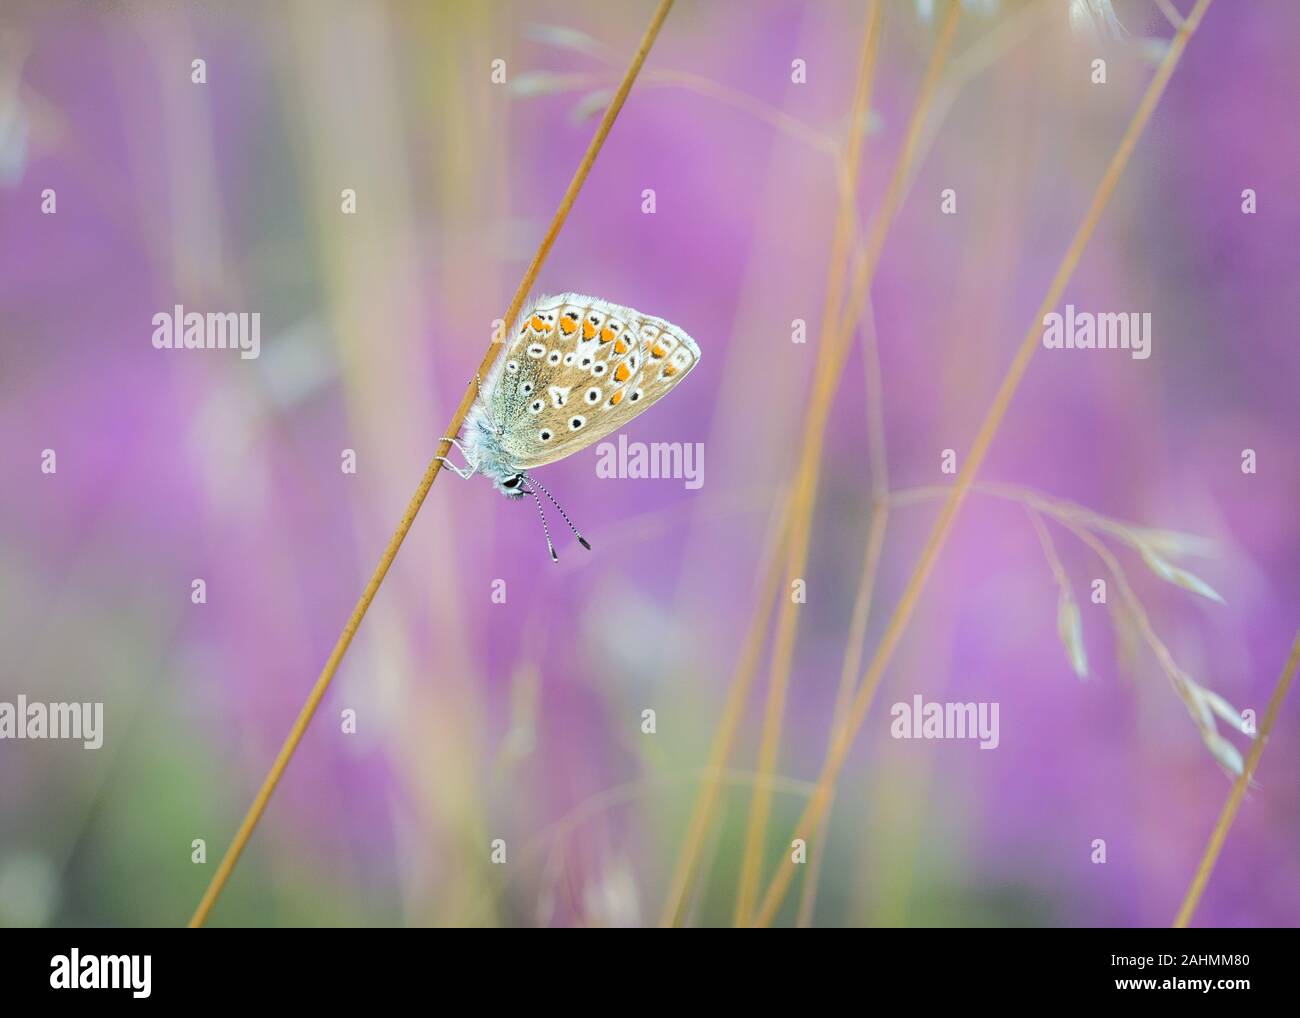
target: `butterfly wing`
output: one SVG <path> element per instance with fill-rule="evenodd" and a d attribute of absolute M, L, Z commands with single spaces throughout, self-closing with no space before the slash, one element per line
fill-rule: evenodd
<path fill-rule="evenodd" d="M 664 396 L 692 370 L 700 358 L 699 348 L 689 335 L 670 323 L 618 305 L 575 293 L 540 298 L 521 320 L 491 384 L 488 407 L 493 420 L 505 427 L 500 446 L 519 468 L 526 469 L 557 461 L 607 436 Z"/>

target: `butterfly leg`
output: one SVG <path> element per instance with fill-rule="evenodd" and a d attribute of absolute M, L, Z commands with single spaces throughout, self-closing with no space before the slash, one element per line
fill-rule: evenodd
<path fill-rule="evenodd" d="M 466 450 L 460 442 L 458 438 L 454 437 L 444 437 L 439 441 L 448 443 L 453 447 L 469 462 L 469 456 Z"/>
<path fill-rule="evenodd" d="M 441 462 L 447 467 L 463 479 L 468 479 L 475 475 L 476 470 L 474 466 L 467 465 L 466 469 L 459 467 L 443 456 L 436 456 L 435 460 Z"/>
<path fill-rule="evenodd" d="M 467 465 L 462 469 L 443 456 L 435 456 L 436 460 L 441 462 L 463 479 L 469 479 L 478 471 L 479 463 L 475 460 L 471 459 L 467 451 L 455 437 L 445 437 L 440 441 L 449 443 L 453 447 L 457 449 L 465 459 Z"/>

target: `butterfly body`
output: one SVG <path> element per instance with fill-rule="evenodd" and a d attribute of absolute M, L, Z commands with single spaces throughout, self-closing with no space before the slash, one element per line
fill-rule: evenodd
<path fill-rule="evenodd" d="M 507 347 L 480 388 L 466 423 L 464 449 L 468 469 L 456 471 L 465 477 L 482 472 L 506 497 L 517 499 L 539 487 L 528 471 L 578 452 L 624 425 L 672 390 L 699 363 L 700 350 L 692 338 L 673 324 L 626 307 L 584 295 L 567 293 L 538 299 L 507 334 Z"/>
<path fill-rule="evenodd" d="M 467 420 L 465 445 L 467 459 L 477 471 L 492 480 L 497 490 L 511 499 L 522 498 L 525 493 L 519 481 L 523 473 L 514 460 L 502 447 L 499 426 L 493 425 L 476 401 Z"/>

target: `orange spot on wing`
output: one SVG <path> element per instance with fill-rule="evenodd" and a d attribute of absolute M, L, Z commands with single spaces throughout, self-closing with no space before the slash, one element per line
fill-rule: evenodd
<path fill-rule="evenodd" d="M 651 356 L 656 359 L 661 359 L 666 355 L 667 351 L 664 347 L 656 343 L 651 349 Z"/>
<path fill-rule="evenodd" d="M 677 368 L 670 364 L 667 364 L 663 370 L 663 375 L 666 377 L 671 377 L 677 373 Z"/>
<path fill-rule="evenodd" d="M 585 340 L 589 340 L 595 336 L 596 330 L 590 320 L 584 320 L 583 325 L 583 336 Z"/>
<path fill-rule="evenodd" d="M 614 349 L 616 353 L 621 354 L 626 353 L 629 348 L 624 340 L 620 339 L 615 344 Z"/>
<path fill-rule="evenodd" d="M 575 332 L 577 328 L 577 324 L 570 319 L 566 317 L 561 319 L 560 324 L 560 328 L 565 335 L 570 335 Z"/>
<path fill-rule="evenodd" d="M 616 333 L 615 330 L 608 326 L 605 326 L 601 331 L 601 342 L 603 343 L 608 342 L 615 338 Z"/>
<path fill-rule="evenodd" d="M 609 401 L 611 406 L 617 406 L 621 401 L 625 392 L 621 389 L 614 392 Z"/>
<path fill-rule="evenodd" d="M 629 378 L 631 373 L 626 363 L 620 363 L 616 369 L 614 375 L 615 379 L 620 382 L 624 382 Z"/>
<path fill-rule="evenodd" d="M 530 318 L 530 327 L 535 331 L 544 331 L 546 327 L 546 323 L 539 316 L 535 315 Z"/>

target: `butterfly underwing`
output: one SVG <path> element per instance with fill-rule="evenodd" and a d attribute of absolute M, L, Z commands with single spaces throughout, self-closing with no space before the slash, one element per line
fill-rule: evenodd
<path fill-rule="evenodd" d="M 455 443 L 467 460 L 465 469 L 451 467 L 464 478 L 480 472 L 490 478 L 502 493 L 514 499 L 545 490 L 528 472 L 577 452 L 621 427 L 670 392 L 698 364 L 701 352 L 692 338 L 672 323 L 594 297 L 567 293 L 539 298 L 506 333 L 508 345 L 481 387 L 466 422 L 464 444 Z"/>

